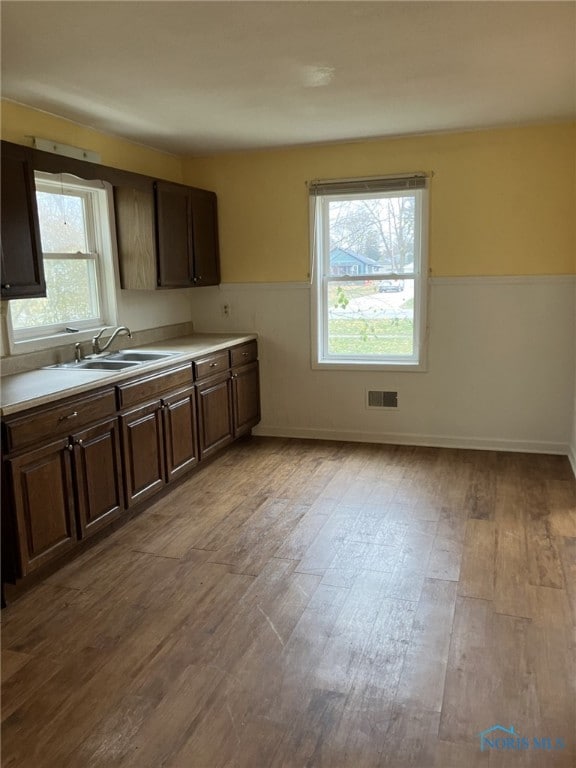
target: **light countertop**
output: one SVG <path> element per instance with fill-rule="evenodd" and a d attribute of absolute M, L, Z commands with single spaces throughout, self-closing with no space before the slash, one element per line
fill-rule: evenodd
<path fill-rule="evenodd" d="M 131 348 L 157 352 L 172 353 L 173 356 L 116 371 L 76 370 L 72 368 L 49 369 L 45 368 L 3 377 L 0 381 L 0 416 L 7 416 L 34 407 L 53 403 L 66 398 L 157 370 L 170 367 L 229 347 L 238 345 L 257 338 L 254 334 L 215 334 L 193 334 Z"/>

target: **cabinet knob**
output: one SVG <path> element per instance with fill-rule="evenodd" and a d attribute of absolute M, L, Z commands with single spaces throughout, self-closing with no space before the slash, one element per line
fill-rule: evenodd
<path fill-rule="evenodd" d="M 72 443 L 68 443 L 68 445 L 66 447 L 67 450 L 71 452 L 73 451 L 73 445 Z"/>
<path fill-rule="evenodd" d="M 219 366 L 217 362 L 213 362 L 209 364 L 209 367 L 212 368 Z"/>
<path fill-rule="evenodd" d="M 243 353 L 242 351 L 242 356 L 245 357 L 249 356 L 249 353 L 245 351 Z"/>
<path fill-rule="evenodd" d="M 75 445 L 81 446 L 83 445 L 83 441 L 82 439 L 78 439 L 75 441 Z"/>
<path fill-rule="evenodd" d="M 7 290 L 11 289 L 11 285 L 9 284 L 3 284 L 2 287 L 3 289 L 7 289 Z"/>

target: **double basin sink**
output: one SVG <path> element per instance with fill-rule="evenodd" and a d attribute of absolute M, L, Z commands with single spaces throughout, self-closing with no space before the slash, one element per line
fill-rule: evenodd
<path fill-rule="evenodd" d="M 46 367 L 53 369 L 76 370 L 106 371 L 116 371 L 140 365 L 144 363 L 159 361 L 163 359 L 171 357 L 174 353 L 149 352 L 134 350 L 126 350 L 108 354 L 101 357 L 84 359 L 67 363 L 60 363 Z"/>

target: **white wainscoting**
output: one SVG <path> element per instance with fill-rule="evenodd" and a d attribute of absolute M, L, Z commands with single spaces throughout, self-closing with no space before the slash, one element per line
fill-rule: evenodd
<path fill-rule="evenodd" d="M 310 361 L 310 287 L 304 283 L 264 284 L 225 284 L 218 288 L 197 290 L 193 295 L 192 317 L 196 331 L 246 331 L 260 334 L 262 421 L 254 433 L 266 435 L 569 454 L 574 448 L 573 424 L 575 361 L 575 279 L 571 277 L 440 278 L 430 281 L 428 370 L 424 372 L 363 372 L 311 370 Z M 366 409 L 365 394 L 367 388 L 399 391 L 399 411 Z M 228 318 L 223 315 L 224 303 L 231 308 Z"/>
<path fill-rule="evenodd" d="M 575 354 L 573 406 L 572 432 L 568 454 L 575 477 L 576 477 L 576 354 Z M 574 290 L 574 300 L 573 304 L 574 308 L 574 316 L 573 320 L 574 324 L 574 337 L 573 344 L 576 348 L 576 281 L 575 279 Z"/>

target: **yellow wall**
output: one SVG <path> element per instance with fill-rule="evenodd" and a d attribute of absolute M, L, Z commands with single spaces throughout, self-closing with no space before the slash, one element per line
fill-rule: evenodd
<path fill-rule="evenodd" d="M 222 272 L 224 282 L 306 281 L 309 268 L 308 206 L 306 181 L 316 178 L 365 176 L 413 171 L 433 171 L 430 200 L 430 266 L 434 276 L 576 274 L 576 123 L 572 123 L 367 141 L 265 151 L 223 154 L 203 159 L 186 159 L 132 143 L 25 106 L 2 101 L 1 138 L 17 143 L 30 144 L 30 135 L 50 139 L 99 152 L 103 164 L 157 177 L 211 188 L 218 193 Z"/>
<path fill-rule="evenodd" d="M 575 167 L 576 123 L 560 124 L 381 140 L 266 151 L 224 154 L 208 158 L 186 160 L 183 180 L 218 192 L 223 282 L 305 281 L 309 269 L 307 180 L 386 174 L 415 171 L 433 171 L 430 200 L 430 264 L 433 276 L 572 274 L 576 272 L 575 199 Z"/>
<path fill-rule="evenodd" d="M 180 157 L 145 147 L 115 136 L 108 135 L 59 117 L 11 102 L 1 101 L 1 136 L 3 140 L 19 144 L 31 145 L 30 136 L 48 139 L 100 153 L 102 164 L 177 182 L 182 182 L 182 161 Z"/>

